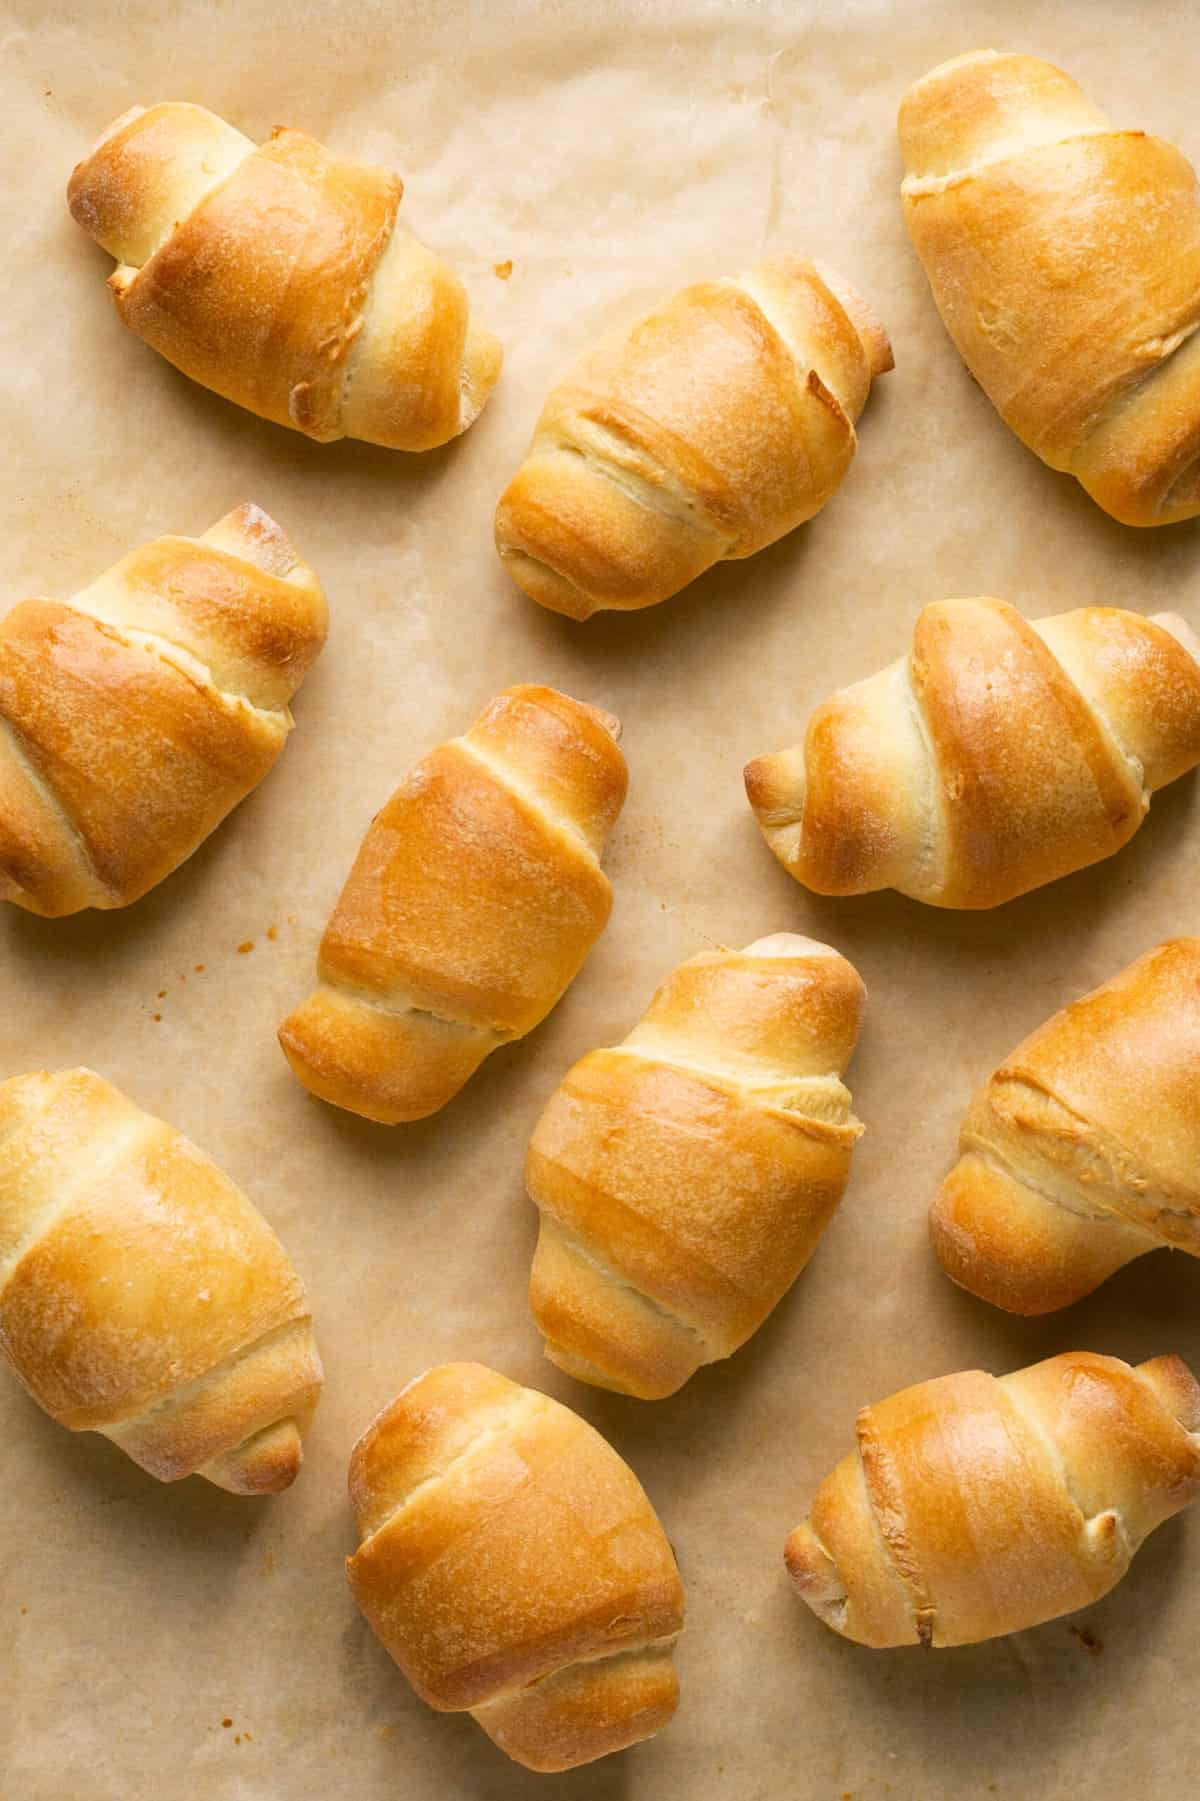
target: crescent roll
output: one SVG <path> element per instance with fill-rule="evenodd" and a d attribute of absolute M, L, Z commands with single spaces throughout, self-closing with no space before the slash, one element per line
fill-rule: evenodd
<path fill-rule="evenodd" d="M 566 1770 L 647 1739 L 671 1720 L 679 1695 L 671 1649 L 683 1626 L 684 1598 L 674 1557 L 653 1508 L 632 1471 L 599 1434 L 569 1409 L 476 1363 L 436 1367 L 415 1380 L 372 1423 L 352 1452 L 348 1482 L 360 1545 L 346 1567 L 356 1602 L 421 1699 L 442 1711 L 467 1711 L 509 1757 L 537 1772 Z"/>
<path fill-rule="evenodd" d="M 317 989 L 280 1027 L 280 1043 L 297 1077 L 320 1099 L 389 1125 L 423 1117 L 446 1105 L 493 1050 L 532 1031 L 565 993 L 607 921 L 613 897 L 598 860 L 625 798 L 628 771 L 616 742 L 620 727 L 612 716 L 546 687 L 523 685 L 498 694 L 465 735 L 445 743 L 418 762 L 371 825 L 320 945 Z"/>
<path fill-rule="evenodd" d="M 802 745 L 753 761 L 744 772 L 747 795 L 769 846 L 791 876 L 816 892 L 833 896 L 891 888 L 931 905 L 962 909 L 991 907 L 1114 854 L 1133 836 L 1148 811 L 1151 794 L 1200 764 L 1200 641 L 1181 617 L 1167 612 L 1148 618 L 1114 608 L 1090 607 L 1032 622 L 1000 600 L 975 598 L 928 604 L 917 618 L 910 655 L 834 696 L 813 713 Z"/>
<path fill-rule="evenodd" d="M 319 1396 L 323 1376 L 304 1288 L 278 1239 L 248 1198 L 195 1146 L 88 1069 L 20 1076 L 0 1083 L 0 1350 L 31 1396 L 59 1425 L 104 1434 L 150 1475 L 169 1483 L 194 1473 L 235 1494 L 253 1495 L 287 1489 L 301 1468 L 302 1440 Z"/>
<path fill-rule="evenodd" d="M 780 933 L 736 951 L 705 952 L 680 965 L 657 990 L 645 1014 L 622 1044 L 584 1056 L 563 1079 L 534 1131 L 526 1159 L 526 1184 L 541 1216 L 529 1297 L 550 1360 L 585 1382 L 650 1399 L 672 1394 L 703 1364 L 729 1356 L 757 1330 L 805 1266 L 845 1192 L 852 1146 L 861 1132 L 841 1077 L 857 1037 L 865 990 L 852 965 L 826 945 Z"/>
<path fill-rule="evenodd" d="M 1167 1245 L 1200 1257 L 1200 937 L 1163 943 L 1096 990 L 1059 1012 L 1020 1044 L 971 1101 L 962 1126 L 959 1159 L 941 1186 L 929 1218 L 933 1247 L 944 1269 L 960 1286 L 1002 1308 L 1025 1315 L 1047 1312 L 1077 1300 L 1134 1258 Z"/>
<path fill-rule="evenodd" d="M 764 262 L 741 276 L 686 288 L 623 336 L 607 340 L 552 392 L 543 409 L 527 457 L 499 502 L 495 526 L 497 551 L 517 584 L 541 605 L 582 621 L 598 610 L 642 608 L 667 599 L 721 559 L 748 557 L 815 515 L 835 493 L 855 453 L 855 426 L 875 377 L 893 367 L 888 338 L 864 302 L 837 275 L 797 257 Z"/>
<path fill-rule="evenodd" d="M 142 546 L 68 601 L 25 600 L 0 620 L 0 897 L 44 916 L 129 905 L 177 868 L 271 769 L 294 723 L 287 704 L 325 643 L 326 603 L 313 572 L 298 558 L 281 529 L 257 507 L 246 504 L 197 539 L 169 536 Z"/>
<path fill-rule="evenodd" d="M 450 269 L 396 223 L 403 184 L 393 173 L 335 155 L 301 131 L 278 127 L 261 147 L 202 106 L 172 102 L 133 108 L 117 119 L 72 174 L 68 195 L 72 216 L 119 264 L 108 280 L 121 320 L 187 376 L 258 415 L 323 442 L 350 436 L 399 450 L 418 451 L 442 444 L 468 428 L 485 404 L 500 370 L 501 350 L 492 335 L 470 325 L 466 292 Z"/>
<path fill-rule="evenodd" d="M 909 90 L 900 108 L 899 132 L 906 172 L 902 190 L 905 219 L 946 328 L 971 372 L 1014 433 L 1051 468 L 1071 474 L 1106 512 L 1128 525 L 1152 527 L 1200 514 L 1200 192 L 1193 167 L 1176 148 L 1142 131 L 1115 130 L 1070 77 L 1040 58 L 988 51 L 957 58 L 930 71 Z"/>
<path fill-rule="evenodd" d="M 936 1647 L 968 1644 L 1029 1628 L 1099 1600 L 1121 1580 L 1146 1536 L 1200 1495 L 1200 1386 L 1182 1359 L 1166 1355 L 1133 1367 L 1116 1358 L 1081 1352 L 1060 1355 L 998 1379 L 975 1369 L 920 1383 L 858 1413 L 856 1446 L 818 1489 L 809 1517 L 788 1537 L 784 1559 L 801 1597 L 825 1623 L 847 1638 L 877 1648 L 914 1644 Z"/>

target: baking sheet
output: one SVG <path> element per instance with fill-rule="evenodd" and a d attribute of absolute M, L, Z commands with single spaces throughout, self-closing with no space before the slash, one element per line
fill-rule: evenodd
<path fill-rule="evenodd" d="M 907 82 L 942 58 L 991 43 L 1059 60 L 1121 124 L 1151 127 L 1195 154 L 1200 35 L 1186 7 L 798 4 L 794 0 L 298 5 L 266 0 L 152 6 L 7 0 L 0 10 L 0 202 L 8 272 L 0 342 L 7 448 L 0 488 L 3 595 L 69 594 L 135 544 L 164 531 L 197 532 L 245 498 L 277 515 L 326 582 L 331 644 L 296 702 L 297 730 L 274 774 L 182 871 L 130 911 L 43 923 L 6 907 L 0 920 L 0 1074 L 87 1061 L 191 1135 L 241 1181 L 281 1233 L 311 1290 L 328 1382 L 295 1489 L 259 1505 L 194 1482 L 162 1489 L 101 1439 L 61 1432 L 6 1377 L 0 1384 L 0 1790 L 6 1801 L 309 1798 L 621 1801 L 1067 1795 L 1180 1797 L 1193 1794 L 1200 1518 L 1174 1520 L 1153 1536 L 1114 1595 L 1082 1616 L 960 1652 L 869 1652 L 838 1640 L 791 1596 L 781 1542 L 850 1438 L 856 1407 L 907 1383 L 968 1365 L 1002 1371 L 1067 1348 L 1200 1359 L 1200 1267 L 1163 1252 L 1132 1266 L 1075 1309 L 1034 1323 L 1011 1320 L 955 1291 L 927 1251 L 924 1215 L 970 1091 L 1028 1028 L 1168 934 L 1196 930 L 1200 805 L 1190 779 L 1157 796 L 1148 824 L 1119 858 L 987 916 L 942 914 L 890 896 L 822 902 L 790 882 L 762 845 L 741 793 L 742 763 L 793 740 L 813 703 L 904 650 L 919 605 L 952 594 L 993 592 L 1035 615 L 1095 601 L 1180 610 L 1200 628 L 1195 527 L 1139 534 L 1108 521 L 1073 483 L 1042 468 L 999 424 L 943 334 L 901 223 L 893 114 Z M 850 1083 L 866 1126 L 844 1207 L 796 1289 L 746 1350 L 657 1405 L 604 1396 L 544 1363 L 524 1298 L 536 1218 L 521 1188 L 522 1149 L 543 1102 L 575 1056 L 624 1034 L 664 971 L 702 946 L 789 928 L 834 941 L 862 970 L 872 997 Z M 559 1779 L 510 1766 L 466 1717 L 437 1716 L 418 1703 L 353 1608 L 341 1567 L 353 1540 L 343 1481 L 350 1444 L 374 1412 L 428 1363 L 478 1357 L 567 1401 L 608 1435 L 642 1477 L 678 1550 L 690 1601 L 677 1721 L 653 1744 Z M 120 328 L 103 287 L 110 263 L 69 221 L 62 192 L 71 166 L 116 113 L 159 97 L 200 100 L 254 135 L 286 122 L 405 175 L 404 219 L 455 263 L 508 359 L 492 404 L 465 440 L 419 459 L 350 444 L 322 448 L 250 417 L 187 382 Z M 273 1029 L 308 986 L 317 938 L 366 824 L 407 765 L 512 680 L 551 681 L 622 716 L 633 786 L 607 861 L 617 896 L 611 925 L 568 996 L 540 1032 L 495 1056 L 442 1116 L 388 1133 L 316 1105 L 288 1075 Z M 550 383 L 603 327 L 685 282 L 793 249 L 826 258 L 864 290 L 893 333 L 897 365 L 870 400 L 854 469 L 821 518 L 747 564 L 725 566 L 653 612 L 574 626 L 527 603 L 493 558 L 490 515 Z"/>

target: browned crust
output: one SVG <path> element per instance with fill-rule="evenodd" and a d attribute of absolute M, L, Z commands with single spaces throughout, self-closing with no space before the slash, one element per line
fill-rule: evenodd
<path fill-rule="evenodd" d="M 500 369 L 500 348 L 492 335 L 470 326 L 466 293 L 452 270 L 395 224 L 403 184 L 391 173 L 335 155 L 303 132 L 281 127 L 258 149 L 202 106 L 165 103 L 132 110 L 115 123 L 72 175 L 68 196 L 73 217 L 119 260 L 108 284 L 123 322 L 188 376 L 259 415 L 324 442 L 349 434 L 397 449 L 422 450 L 444 443 L 468 427 L 486 402 Z"/>
<path fill-rule="evenodd" d="M 668 1646 L 683 1624 L 683 1595 L 673 1557 L 653 1509 L 630 1470 L 600 1436 L 567 1409 L 476 1364 L 442 1365 L 414 1381 L 370 1427 L 351 1454 L 350 1491 L 362 1544 L 346 1566 L 355 1597 L 380 1638 L 423 1699 L 444 1710 L 470 1709 L 505 1752 L 531 1768 L 564 1769 L 637 1741 L 670 1719 L 676 1693 Z"/>
<path fill-rule="evenodd" d="M 7 1203 L 0 1239 L 0 1266 L 12 1261 L 0 1290 L 0 1348 L 35 1400 L 64 1427 L 103 1431 L 153 1476 L 171 1482 L 196 1471 L 236 1493 L 273 1492 L 293 1479 L 300 1462 L 299 1436 L 317 1403 L 322 1377 L 303 1286 L 274 1233 L 243 1193 L 192 1145 L 87 1069 L 18 1077 L 0 1084 L 0 1160 Z"/>
<path fill-rule="evenodd" d="M 581 1379 L 649 1399 L 671 1394 L 703 1364 L 731 1354 L 762 1324 L 810 1258 L 845 1189 L 857 1127 L 838 1079 L 853 1049 L 864 997 L 861 981 L 846 960 L 807 940 L 783 935 L 740 952 L 703 953 L 672 972 L 623 1046 L 589 1053 L 568 1072 L 538 1121 L 526 1157 L 526 1186 L 542 1217 L 530 1284 L 530 1303 L 551 1360 Z"/>
<path fill-rule="evenodd" d="M 1200 1100 L 1194 1075 L 1200 1058 L 1200 938 L 1165 942 L 1050 1019 L 1020 1044 L 971 1101 L 962 1129 L 959 1160 L 944 1181 L 930 1213 L 934 1251 L 955 1282 L 994 1304 L 1025 1314 L 1048 1311 L 1079 1299 L 1131 1259 L 1167 1243 L 1200 1256 Z"/>
<path fill-rule="evenodd" d="M 1175 148 L 1140 131 L 1114 131 L 1064 72 L 1036 58 L 987 52 L 960 58 L 932 71 L 912 88 L 900 108 L 900 137 L 908 173 L 903 188 L 906 218 L 943 321 L 968 366 L 1008 425 L 1051 467 L 1071 472 L 1106 511 L 1128 525 L 1151 526 L 1194 516 L 1200 509 L 1200 484 L 1194 479 L 1200 434 L 1200 205 L 1193 168 Z"/>
<path fill-rule="evenodd" d="M 501 1040 L 488 1028 L 468 1029 L 459 1022 L 420 1012 L 395 1013 L 324 982 L 281 1024 L 277 1036 L 294 1074 L 315 1097 L 381 1124 L 392 1125 L 424 1118 L 447 1104 Z"/>
<path fill-rule="evenodd" d="M 972 1370 L 917 1384 L 859 1413 L 856 1451 L 840 1463 L 817 1492 L 809 1517 L 789 1538 L 785 1556 L 802 1598 L 836 1631 L 869 1646 L 964 1644 L 1027 1628 L 1099 1599 L 1118 1582 L 1145 1536 L 1200 1494 L 1200 1389 L 1177 1357 L 1132 1367 L 1115 1358 L 1075 1351 L 998 1379 Z"/>
<path fill-rule="evenodd" d="M 416 765 L 371 824 L 321 943 L 318 990 L 281 1027 L 281 1043 L 297 1076 L 323 1099 L 387 1124 L 424 1116 L 446 1103 L 494 1046 L 530 1032 L 565 992 L 608 919 L 612 890 L 597 860 L 625 796 L 627 773 L 613 716 L 550 689 L 529 685 L 506 690 L 490 704 L 464 737 L 439 746 Z"/>
<path fill-rule="evenodd" d="M 118 269 L 111 282 L 123 322 L 188 376 L 261 416 L 325 441 L 341 436 L 341 395 L 347 357 L 358 334 L 371 282 L 394 224 L 402 187 L 395 176 L 332 155 L 302 132 L 281 129 L 180 222 L 155 255 L 132 277 Z M 264 259 L 260 245 L 269 231 L 274 254 Z"/>
<path fill-rule="evenodd" d="M 1134 833 L 1146 810 L 1141 791 L 1091 709 L 1042 640 L 1014 608 L 995 601 L 927 605 L 917 619 L 910 663 L 912 687 L 932 741 L 942 798 L 948 877 L 941 904 L 969 907 L 989 907 L 1116 852 Z"/>
<path fill-rule="evenodd" d="M 86 906 L 112 907 L 130 904 L 179 866 L 273 766 L 292 724 L 287 703 L 325 641 L 325 600 L 312 572 L 298 559 L 278 526 L 258 509 L 245 505 L 198 540 L 169 537 L 144 545 L 67 604 L 46 600 L 23 601 L 0 622 L 0 891 L 30 910 L 56 916 Z"/>
<path fill-rule="evenodd" d="M 670 1723 L 679 1703 L 679 1683 L 670 1646 L 618 1655 L 600 1663 L 576 1664 L 525 1689 L 473 1710 L 473 1717 L 498 1747 L 513 1759 L 535 1772 L 552 1773 L 578 1767 L 646 1740 Z"/>
<path fill-rule="evenodd" d="M 1200 668 L 1182 622 L 1096 606 L 1030 623 L 1003 601 L 979 597 L 932 603 L 918 614 L 910 657 L 832 696 L 812 713 L 801 745 L 750 762 L 744 774 L 748 799 L 772 852 L 795 878 L 819 894 L 852 894 L 893 887 L 929 904 L 954 908 L 992 907 L 1117 852 L 1132 837 L 1148 810 L 1150 793 L 1200 761 Z"/>
<path fill-rule="evenodd" d="M 602 609 L 638 609 L 666 599 L 722 558 L 750 555 L 814 515 L 836 489 L 854 453 L 854 424 L 875 375 L 891 365 L 886 335 L 856 295 L 798 258 L 762 264 L 737 280 L 703 283 L 682 291 L 637 324 L 622 341 L 601 347 L 550 394 L 528 454 L 499 502 L 495 530 L 497 549 L 514 580 L 538 603 L 581 620 Z"/>

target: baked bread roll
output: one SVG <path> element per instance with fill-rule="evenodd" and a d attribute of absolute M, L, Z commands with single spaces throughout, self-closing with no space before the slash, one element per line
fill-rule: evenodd
<path fill-rule="evenodd" d="M 634 1474 L 602 1437 L 569 1409 L 476 1363 L 457 1363 L 434 1368 L 410 1383 L 365 1432 L 351 1453 L 349 1488 L 360 1545 L 346 1568 L 355 1599 L 378 1637 L 423 1700 L 440 1711 L 467 1711 L 507 1756 L 535 1771 L 563 1771 L 644 1740 L 671 1721 L 679 1696 L 671 1649 L 683 1626 L 684 1598 L 675 1560 L 656 1514 Z"/>
<path fill-rule="evenodd" d="M 280 528 L 256 507 L 246 505 L 221 520 L 199 539 L 167 536 L 142 546 L 66 603 L 37 598 L 17 605 L 0 622 L 0 897 L 47 916 L 129 905 L 177 868 L 271 769 L 293 724 L 287 704 L 325 642 L 326 604 L 313 572 L 299 560 Z"/>
<path fill-rule="evenodd" d="M 721 559 L 749 557 L 816 514 L 837 490 L 855 452 L 855 426 L 875 377 L 893 367 L 889 341 L 863 301 L 829 270 L 792 258 L 765 262 L 739 277 L 690 286 L 625 334 L 609 338 L 552 392 L 543 409 L 527 457 L 499 503 L 495 527 L 498 552 L 518 585 L 539 604 L 578 620 L 599 610 L 642 608 L 667 599 Z"/>
<path fill-rule="evenodd" d="M 819 894 L 846 895 L 891 888 L 931 905 L 958 909 L 989 908 L 1111 855 L 1131 839 L 1148 810 L 1151 794 L 1200 764 L 1200 639 L 1172 612 L 1147 618 L 1115 608 L 1089 607 L 1030 623 L 1001 600 L 974 598 L 928 604 L 917 618 L 910 655 L 834 696 L 813 713 L 802 745 L 753 761 L 745 771 L 746 792 L 768 844 L 790 875 Z"/>
<path fill-rule="evenodd" d="M 842 1460 L 816 1493 L 810 1515 L 786 1540 L 785 1560 L 802 1598 L 833 1630 L 868 1647 L 961 1645 L 1023 1630 L 1097 1601 L 1117 1584 L 1146 1536 L 1200 1494 L 1200 1387 L 1182 1359 L 1167 1355 L 1133 1367 L 1116 1358 L 1080 1352 L 1061 1355 L 998 1379 L 975 1369 L 920 1383 L 858 1413 L 856 1450 Z"/>
<path fill-rule="evenodd" d="M 440 445 L 466 429 L 484 406 L 499 373 L 501 349 L 492 335 L 469 325 L 466 292 L 450 268 L 395 223 L 403 186 L 392 173 L 337 156 L 301 131 L 280 128 L 260 147 L 200 105 L 164 103 L 123 113 L 73 172 L 67 193 L 73 218 L 119 262 L 108 282 L 122 321 L 191 379 L 263 417 L 325 443 L 346 436 L 409 452 Z"/>
<path fill-rule="evenodd" d="M 931 1213 L 931 1242 L 944 1269 L 960 1286 L 1002 1308 L 1025 1315 L 1047 1312 L 1076 1301 L 1133 1258 L 1168 1245 L 1200 1256 L 1200 937 L 1163 943 L 1095 991 L 1062 1010 L 1022 1042 L 970 1102 L 960 1137 L 960 1158 L 940 1188 Z"/>
<path fill-rule="evenodd" d="M 1200 195 L 1192 166 L 1175 148 L 1140 131 L 1116 131 L 1067 75 L 1039 58 L 986 50 L 935 67 L 909 90 L 900 108 L 899 133 L 906 170 L 902 193 L 907 224 L 945 326 L 971 372 L 1014 433 L 1050 467 L 1073 475 L 1104 510 L 1127 525 L 1156 526 L 1200 514 Z"/>
<path fill-rule="evenodd" d="M 320 945 L 317 989 L 280 1027 L 279 1040 L 296 1075 L 317 1097 L 382 1124 L 423 1118 L 447 1104 L 495 1047 L 528 1034 L 549 1013 L 575 977 L 609 917 L 612 891 L 598 860 L 625 798 L 627 774 L 614 717 L 548 688 L 525 685 L 506 689 L 491 702 L 467 733 L 442 745 L 416 764 L 370 827 Z"/>
<path fill-rule="evenodd" d="M 650 1399 L 673 1394 L 701 1365 L 729 1356 L 757 1330 L 805 1266 L 845 1192 L 853 1143 L 861 1133 L 841 1077 L 855 1044 L 866 991 L 852 965 L 828 947 L 796 935 L 776 934 L 736 951 L 703 952 L 672 971 L 624 1043 L 588 1054 L 568 1072 L 534 1130 L 526 1161 L 526 1184 L 542 1216 L 530 1285 L 531 1306 L 551 1361 L 585 1382 Z"/>
<path fill-rule="evenodd" d="M 157 1479 L 169 1483 L 195 1473 L 237 1495 L 278 1492 L 293 1483 L 302 1462 L 301 1439 L 318 1399 L 323 1377 L 304 1288 L 278 1239 L 246 1196 L 195 1146 L 88 1069 L 22 1076 L 0 1083 L 0 1349 L 35 1401 L 63 1427 L 101 1432 Z"/>

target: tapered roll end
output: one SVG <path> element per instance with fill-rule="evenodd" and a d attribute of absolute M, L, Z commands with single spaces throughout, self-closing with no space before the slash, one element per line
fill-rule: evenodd
<path fill-rule="evenodd" d="M 213 187 L 225 179 L 254 148 L 247 138 L 205 107 L 185 102 L 164 102 L 148 107 L 134 106 L 115 120 L 73 170 L 68 186 L 68 206 L 75 221 L 132 275 L 149 261 L 180 220 L 185 219 Z"/>
<path fill-rule="evenodd" d="M 1186 1362 L 1175 1354 L 1165 1354 L 1136 1366 L 1136 1374 L 1150 1386 L 1166 1408 L 1190 1434 L 1200 1432 L 1200 1384 Z"/>
<path fill-rule="evenodd" d="M 868 303 L 850 283 L 826 265 L 818 262 L 814 265 L 821 279 L 837 299 L 860 339 L 872 380 L 895 369 L 894 355 L 887 331 Z"/>
<path fill-rule="evenodd" d="M 297 572 L 315 582 L 314 572 L 302 563 L 283 528 L 259 506 L 252 502 L 246 502 L 227 513 L 203 534 L 202 541 L 252 563 L 265 573 L 281 579 L 293 578 Z"/>
<path fill-rule="evenodd" d="M 498 503 L 494 526 L 495 547 L 512 580 L 537 604 L 581 622 L 602 611 L 635 611 L 657 604 L 678 592 L 725 554 L 727 542 L 697 515 L 682 524 L 669 505 L 655 505 L 655 494 L 670 485 L 660 472 L 657 482 L 641 467 L 638 476 L 646 490 L 644 499 L 628 483 L 612 479 L 607 458 L 581 448 L 564 449 L 550 433 L 537 439 Z"/>
<path fill-rule="evenodd" d="M 73 219 L 96 241 L 103 246 L 114 222 L 110 215 L 119 204 L 119 197 L 113 193 L 111 182 L 97 180 L 97 161 L 111 140 L 118 139 L 124 130 L 146 112 L 146 108 L 138 103 L 111 122 L 94 142 L 88 155 L 75 164 L 69 179 L 67 190 L 68 207 Z"/>
<path fill-rule="evenodd" d="M 1158 626 L 1170 634 L 1188 653 L 1196 662 L 1200 664 L 1200 638 L 1186 620 L 1180 615 L 1172 611 L 1164 611 L 1149 616 L 1150 623 Z"/>
<path fill-rule="evenodd" d="M 548 1678 L 471 1710 L 475 1720 L 502 1751 L 526 1768 L 549 1774 L 574 1768 L 648 1739 L 669 1723 L 678 1706 L 679 1686 L 669 1644 L 572 1665 Z"/>
<path fill-rule="evenodd" d="M 847 1592 L 834 1563 L 820 1543 L 807 1519 L 789 1534 L 784 1547 L 785 1565 L 800 1598 L 830 1629 L 845 1634 L 848 1603 Z"/>
<path fill-rule="evenodd" d="M 585 621 L 603 607 L 603 602 L 586 593 L 567 577 L 519 545 L 508 510 L 506 494 L 497 513 L 495 528 L 496 547 L 505 568 L 515 583 L 528 597 L 544 608 L 579 622 Z"/>
<path fill-rule="evenodd" d="M 393 1012 L 322 983 L 279 1028 L 278 1039 L 294 1073 L 316 1098 L 375 1122 L 390 1125 L 411 1122 L 434 1113 L 452 1099 L 499 1041 L 495 1033 L 415 1011 Z"/>
<path fill-rule="evenodd" d="M 799 880 L 796 869 L 804 827 L 804 815 L 807 787 L 806 763 L 803 744 L 779 752 L 760 756 L 745 766 L 743 778 L 747 799 L 768 847 L 787 871 Z"/>
<path fill-rule="evenodd" d="M 469 297 L 459 276 L 424 244 L 396 224 L 375 267 L 369 302 L 352 353 L 342 400 L 341 433 L 389 448 L 416 454 L 445 445 L 463 433 L 483 410 L 498 378 L 502 361 L 501 345 L 491 333 L 471 323 Z"/>
<path fill-rule="evenodd" d="M 218 1487 L 237 1495 L 250 1496 L 278 1493 L 290 1487 L 299 1473 L 303 1459 L 301 1432 L 295 1419 L 289 1418 L 277 1422 L 257 1433 L 232 1450 L 200 1467 L 197 1473 Z"/>
<path fill-rule="evenodd" d="M 806 775 L 802 746 L 792 749 L 761 755 L 744 766 L 743 777 L 747 798 L 761 825 L 781 825 L 798 823 L 802 815 L 805 795 Z"/>
<path fill-rule="evenodd" d="M 1053 64 L 1031 55 L 982 50 L 955 57 L 929 70 L 908 89 L 899 107 L 898 134 L 906 170 L 905 195 L 910 199 L 921 193 L 923 183 L 941 184 L 948 175 L 970 170 L 974 165 L 1103 128 L 1108 123 L 1073 80 Z"/>
<path fill-rule="evenodd" d="M 1126 1263 L 1156 1247 L 1156 1242 L 1142 1231 L 1118 1221 L 1077 1215 L 1050 1201 L 977 1153 L 964 1153 L 944 1181 L 929 1214 L 931 1245 L 945 1273 L 962 1289 L 1006 1311 L 1030 1317 L 1057 1310 L 1084 1297 Z"/>
<path fill-rule="evenodd" d="M 462 382 L 462 413 L 460 431 L 465 431 L 475 420 L 486 405 L 501 373 L 503 354 L 501 343 L 489 330 L 472 325 L 468 330 L 463 359 Z"/>
<path fill-rule="evenodd" d="M 656 1307 L 630 1285 L 609 1278 L 547 1211 L 543 1210 L 530 1278 L 529 1299 L 534 1321 L 544 1337 L 546 1358 L 569 1375 L 592 1386 L 646 1400 L 667 1398 L 684 1385 L 706 1359 L 697 1335 Z M 526 1158 L 526 1186 L 536 1205 L 551 1197 L 562 1175 L 540 1147 L 539 1135 L 547 1132 L 544 1122 L 539 1125 Z"/>

